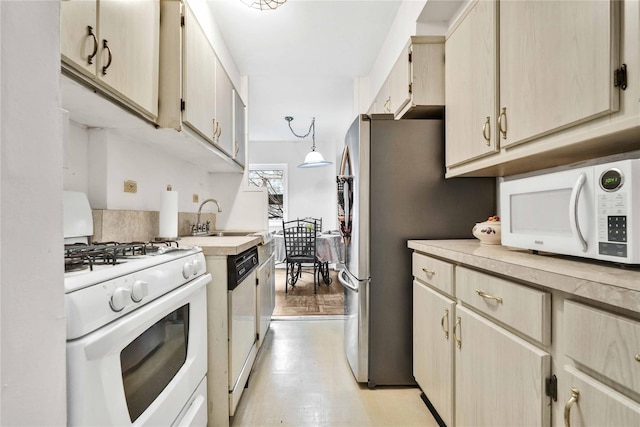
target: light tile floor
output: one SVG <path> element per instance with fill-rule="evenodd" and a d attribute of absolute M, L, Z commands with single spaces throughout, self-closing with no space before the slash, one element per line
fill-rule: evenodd
<path fill-rule="evenodd" d="M 250 378 L 231 423 L 232 427 L 251 426 L 329 426 L 333 427 L 354 426 L 360 427 L 369 426 L 438 426 L 420 397 L 420 389 L 407 387 L 379 387 L 373 390 L 356 382 L 348 365 L 343 350 L 343 320 L 290 320 L 272 321 L 271 326 L 255 364 Z"/>

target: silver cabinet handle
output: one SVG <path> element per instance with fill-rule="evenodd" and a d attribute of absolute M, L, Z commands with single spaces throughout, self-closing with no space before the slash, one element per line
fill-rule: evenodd
<path fill-rule="evenodd" d="M 461 349 L 461 338 L 458 338 L 457 333 L 458 327 L 461 326 L 461 317 L 459 316 L 457 316 L 457 318 L 456 322 L 454 326 L 453 333 L 454 339 L 456 343 L 457 348 L 460 349 Z"/>
<path fill-rule="evenodd" d="M 506 107 L 503 107 L 498 119 L 498 127 L 499 131 L 502 136 L 503 140 L 507 138 L 507 124 Z"/>
<path fill-rule="evenodd" d="M 449 332 L 448 328 L 445 329 L 445 319 L 448 327 L 448 323 L 449 311 L 448 309 L 445 309 L 444 315 L 442 316 L 441 321 L 441 327 L 444 333 L 446 340 L 450 339 L 449 338 Z"/>
<path fill-rule="evenodd" d="M 571 406 L 578 401 L 580 392 L 577 388 L 572 387 L 571 390 L 571 398 L 567 402 L 564 409 L 564 423 L 566 427 L 570 427 L 570 416 Z"/>
<path fill-rule="evenodd" d="M 427 274 L 430 275 L 434 275 L 437 273 L 433 270 L 427 269 L 426 267 L 422 267 L 422 271 Z"/>
<path fill-rule="evenodd" d="M 503 301 L 502 297 L 495 296 L 485 293 L 484 291 L 480 289 L 475 289 L 476 293 L 481 297 L 485 299 L 492 300 L 494 300 L 502 305 Z"/>
<path fill-rule="evenodd" d="M 588 248 L 588 245 L 586 241 L 580 228 L 578 214 L 578 206 L 580 195 L 586 181 L 586 173 L 581 173 L 572 190 L 571 197 L 571 205 L 573 212 L 571 219 L 571 224 L 575 231 L 582 246 L 582 251 L 586 252 Z"/>
<path fill-rule="evenodd" d="M 491 135 L 490 120 L 490 116 L 487 116 L 484 124 L 482 130 L 482 134 L 484 138 L 486 141 L 486 145 L 490 147 L 491 141 Z"/>

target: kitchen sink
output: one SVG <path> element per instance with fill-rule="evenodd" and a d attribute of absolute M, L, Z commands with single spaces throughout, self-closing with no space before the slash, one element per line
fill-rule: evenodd
<path fill-rule="evenodd" d="M 219 230 L 217 231 L 213 231 L 208 234 L 208 236 L 225 237 L 242 236 L 246 236 L 254 234 L 254 232 L 252 231 L 229 231 Z"/>

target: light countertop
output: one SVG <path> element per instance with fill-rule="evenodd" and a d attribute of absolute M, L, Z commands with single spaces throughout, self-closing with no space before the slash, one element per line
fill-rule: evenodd
<path fill-rule="evenodd" d="M 544 253 L 534 254 L 525 250 L 509 248 L 499 245 L 481 245 L 477 239 L 469 240 L 409 240 L 408 247 L 417 251 L 457 264 L 484 270 L 489 273 L 512 277 L 532 284 L 597 301 L 617 307 L 640 313 L 640 266 L 621 266 L 610 263 Z"/>
<path fill-rule="evenodd" d="M 200 246 L 203 250 L 204 256 L 221 256 L 236 255 L 241 253 L 250 248 L 264 243 L 264 238 L 258 234 L 253 235 L 241 236 L 188 236 L 180 238 L 180 245 L 185 246 Z"/>

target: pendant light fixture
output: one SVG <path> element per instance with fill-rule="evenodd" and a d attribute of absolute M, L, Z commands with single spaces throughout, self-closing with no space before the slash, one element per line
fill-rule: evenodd
<path fill-rule="evenodd" d="M 273 10 L 284 4 L 287 0 L 240 0 L 249 7 L 261 10 Z"/>
<path fill-rule="evenodd" d="M 329 161 L 326 161 L 322 155 L 319 152 L 315 151 L 315 118 L 312 119 L 310 127 L 308 132 L 304 135 L 299 135 L 292 129 L 291 122 L 294 118 L 290 116 L 286 116 L 285 119 L 288 123 L 288 125 L 293 135 L 299 138 L 305 138 L 311 134 L 312 136 L 312 144 L 311 151 L 306 155 L 303 163 L 298 165 L 299 168 L 310 168 L 326 166 L 333 164 Z"/>

